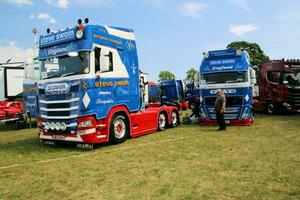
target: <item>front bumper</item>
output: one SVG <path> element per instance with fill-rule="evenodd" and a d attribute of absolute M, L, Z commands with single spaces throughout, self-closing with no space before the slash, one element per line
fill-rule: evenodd
<path fill-rule="evenodd" d="M 225 120 L 225 121 L 227 125 L 236 126 L 250 126 L 253 122 L 253 118 L 247 118 L 249 119 L 235 120 Z M 217 125 L 217 121 L 216 120 L 204 119 L 200 119 L 199 121 L 200 125 Z"/>

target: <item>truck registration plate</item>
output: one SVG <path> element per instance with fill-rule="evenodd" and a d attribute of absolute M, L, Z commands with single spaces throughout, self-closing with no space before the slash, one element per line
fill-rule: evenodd
<path fill-rule="evenodd" d="M 62 140 L 65 139 L 65 136 L 59 135 L 53 135 L 52 138 L 54 139 L 58 139 Z"/>

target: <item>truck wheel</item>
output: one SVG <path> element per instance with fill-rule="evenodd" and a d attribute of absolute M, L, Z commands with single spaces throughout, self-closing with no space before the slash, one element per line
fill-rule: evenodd
<path fill-rule="evenodd" d="M 125 141 L 127 137 L 129 128 L 128 121 L 123 114 L 115 114 L 112 119 L 111 121 L 110 128 L 110 141 L 115 144 L 120 143 Z"/>
<path fill-rule="evenodd" d="M 172 111 L 171 116 L 171 126 L 174 127 L 178 126 L 179 122 L 179 118 L 177 113 L 174 111 Z"/>
<path fill-rule="evenodd" d="M 275 103 L 271 101 L 269 101 L 268 103 L 267 101 L 266 108 L 266 112 L 269 114 L 273 114 L 277 113 L 277 107 Z"/>
<path fill-rule="evenodd" d="M 167 117 L 165 113 L 161 112 L 159 115 L 158 120 L 158 131 L 162 131 L 166 129 L 167 123 Z"/>

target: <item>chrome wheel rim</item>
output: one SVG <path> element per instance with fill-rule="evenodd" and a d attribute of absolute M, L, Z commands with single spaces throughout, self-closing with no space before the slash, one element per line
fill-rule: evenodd
<path fill-rule="evenodd" d="M 164 114 L 162 112 L 159 116 L 159 126 L 162 130 L 165 126 L 166 124 L 166 118 Z"/>
<path fill-rule="evenodd" d="M 120 119 L 116 119 L 114 123 L 114 134 L 116 138 L 120 139 L 124 137 L 126 133 L 126 125 L 124 121 L 125 120 L 118 118 Z"/>

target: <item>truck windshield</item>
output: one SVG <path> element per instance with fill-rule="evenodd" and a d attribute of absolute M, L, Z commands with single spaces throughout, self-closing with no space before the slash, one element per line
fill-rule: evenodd
<path fill-rule="evenodd" d="M 89 59 L 90 52 L 79 52 L 77 56 L 72 57 L 68 56 L 66 56 L 55 58 L 50 59 L 42 60 L 41 67 L 41 75 L 42 79 L 46 79 L 58 77 L 62 77 L 71 75 L 80 74 L 85 74 L 89 73 L 90 69 L 90 57 Z"/>
<path fill-rule="evenodd" d="M 287 84 L 287 81 L 289 85 L 296 86 L 300 86 L 300 72 L 295 72 L 297 73 L 283 73 L 283 80 L 284 84 L 286 82 Z"/>
<path fill-rule="evenodd" d="M 236 83 L 247 82 L 248 80 L 248 74 L 245 70 L 245 72 L 224 72 L 216 73 L 202 74 L 201 76 L 200 83 L 203 84 L 217 84 L 232 83 Z"/>

